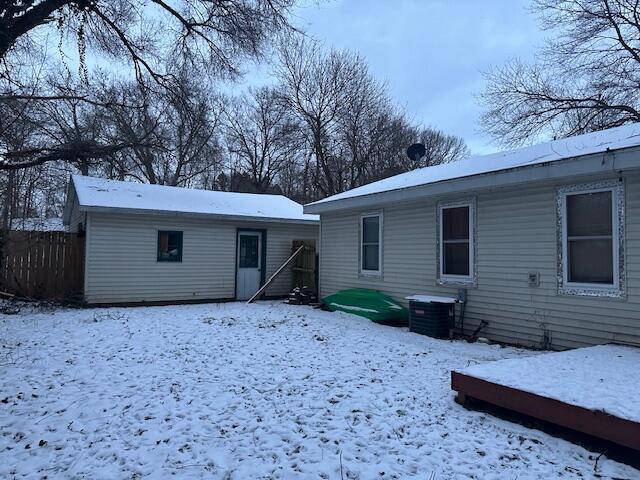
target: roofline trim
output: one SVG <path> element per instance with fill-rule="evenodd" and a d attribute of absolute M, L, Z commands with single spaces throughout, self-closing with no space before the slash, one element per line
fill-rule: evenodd
<path fill-rule="evenodd" d="M 493 188 L 514 186 L 585 175 L 619 172 L 625 170 L 640 169 L 639 146 L 615 150 L 609 150 L 592 154 L 530 165 L 526 165 L 500 170 L 397 189 L 328 201 L 304 205 L 303 210 L 305 214 L 319 214 L 341 210 L 360 208 L 368 208 L 372 206 L 408 201 L 420 198 L 432 197 Z"/>
<path fill-rule="evenodd" d="M 293 219 L 273 217 L 264 217 L 236 215 L 217 214 L 196 212 L 172 211 L 115 207 L 99 206 L 90 206 L 79 204 L 79 210 L 85 212 L 101 213 L 147 215 L 160 216 L 178 216 L 204 218 L 222 220 L 274 223 L 290 223 L 299 224 L 318 225 L 320 220 L 302 219 Z"/>

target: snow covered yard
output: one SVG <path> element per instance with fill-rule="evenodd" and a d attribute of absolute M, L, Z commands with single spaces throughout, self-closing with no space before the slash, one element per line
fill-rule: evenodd
<path fill-rule="evenodd" d="M 404 478 L 437 479 L 467 478 L 488 479 L 569 478 L 640 478 L 639 471 L 601 456 L 594 470 L 597 454 L 547 434 L 462 408 L 453 401 L 449 372 L 477 363 L 534 354 L 517 349 L 434 340 L 398 329 L 376 325 L 358 317 L 272 303 L 250 305 L 236 303 L 190 306 L 37 311 L 0 316 L 0 478 L 104 478 L 176 477 L 236 479 L 281 478 L 342 479 Z"/>

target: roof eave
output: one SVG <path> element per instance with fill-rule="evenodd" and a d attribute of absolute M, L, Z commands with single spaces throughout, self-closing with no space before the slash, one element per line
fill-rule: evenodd
<path fill-rule="evenodd" d="M 294 219 L 275 217 L 267 217 L 236 215 L 216 214 L 192 212 L 174 211 L 143 209 L 84 205 L 80 204 L 79 211 L 89 212 L 119 214 L 149 215 L 160 216 L 175 216 L 195 218 L 202 218 L 219 220 L 253 222 L 278 223 L 286 223 L 316 225 L 319 224 L 319 220 L 307 219 Z"/>
<path fill-rule="evenodd" d="M 564 178 L 618 172 L 625 170 L 640 169 L 639 146 L 613 151 L 602 152 L 583 156 L 485 173 L 427 184 L 354 197 L 304 205 L 303 210 L 305 214 L 319 214 L 341 210 L 365 208 L 377 205 L 402 202 L 420 198 L 448 195 L 452 194 L 555 180 Z"/>

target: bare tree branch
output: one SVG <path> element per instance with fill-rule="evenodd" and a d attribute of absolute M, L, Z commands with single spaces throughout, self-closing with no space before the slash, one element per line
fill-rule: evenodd
<path fill-rule="evenodd" d="M 485 111 L 482 117 L 483 129 L 504 144 L 514 146 L 536 141 L 541 137 L 553 137 L 578 134 L 640 121 L 640 18 L 637 1 L 621 0 L 535 0 L 533 9 L 540 19 L 543 27 L 552 31 L 554 35 L 542 51 L 537 63 L 529 65 L 514 61 L 487 73 L 487 87 L 481 98 Z"/>

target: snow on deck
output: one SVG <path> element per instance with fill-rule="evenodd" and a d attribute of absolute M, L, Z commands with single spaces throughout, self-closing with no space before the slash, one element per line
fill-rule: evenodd
<path fill-rule="evenodd" d="M 418 169 L 391 177 L 328 197 L 313 203 L 318 204 L 332 201 L 395 190 L 487 173 L 573 158 L 580 156 L 636 146 L 640 146 L 640 122 L 614 128 L 556 140 L 531 146 L 480 156 L 475 156 L 462 160 Z"/>
<path fill-rule="evenodd" d="M 602 411 L 614 416 L 640 423 L 640 348 L 612 345 L 602 345 L 560 352 L 556 352 L 522 358 L 503 360 L 469 367 L 460 372 L 487 381 L 596 411 Z"/>
<path fill-rule="evenodd" d="M 320 218 L 316 215 L 304 214 L 302 205 L 282 195 L 254 194 L 194 189 L 111 180 L 77 175 L 73 175 L 72 179 L 81 207 L 107 208 L 156 211 L 179 213 L 206 214 L 221 216 L 244 217 L 296 221 L 304 221 L 317 222 Z"/>
<path fill-rule="evenodd" d="M 139 308 L 26 310 L 17 315 L 0 316 L 0 478 L 206 478 L 232 480 L 253 479 L 474 479 L 629 478 L 640 478 L 640 471 L 560 439 L 456 405 L 450 386 L 450 370 L 503 359 L 530 357 L 534 352 L 496 346 L 436 340 L 401 329 L 378 325 L 356 316 L 266 302 L 249 305 L 243 303 Z"/>

